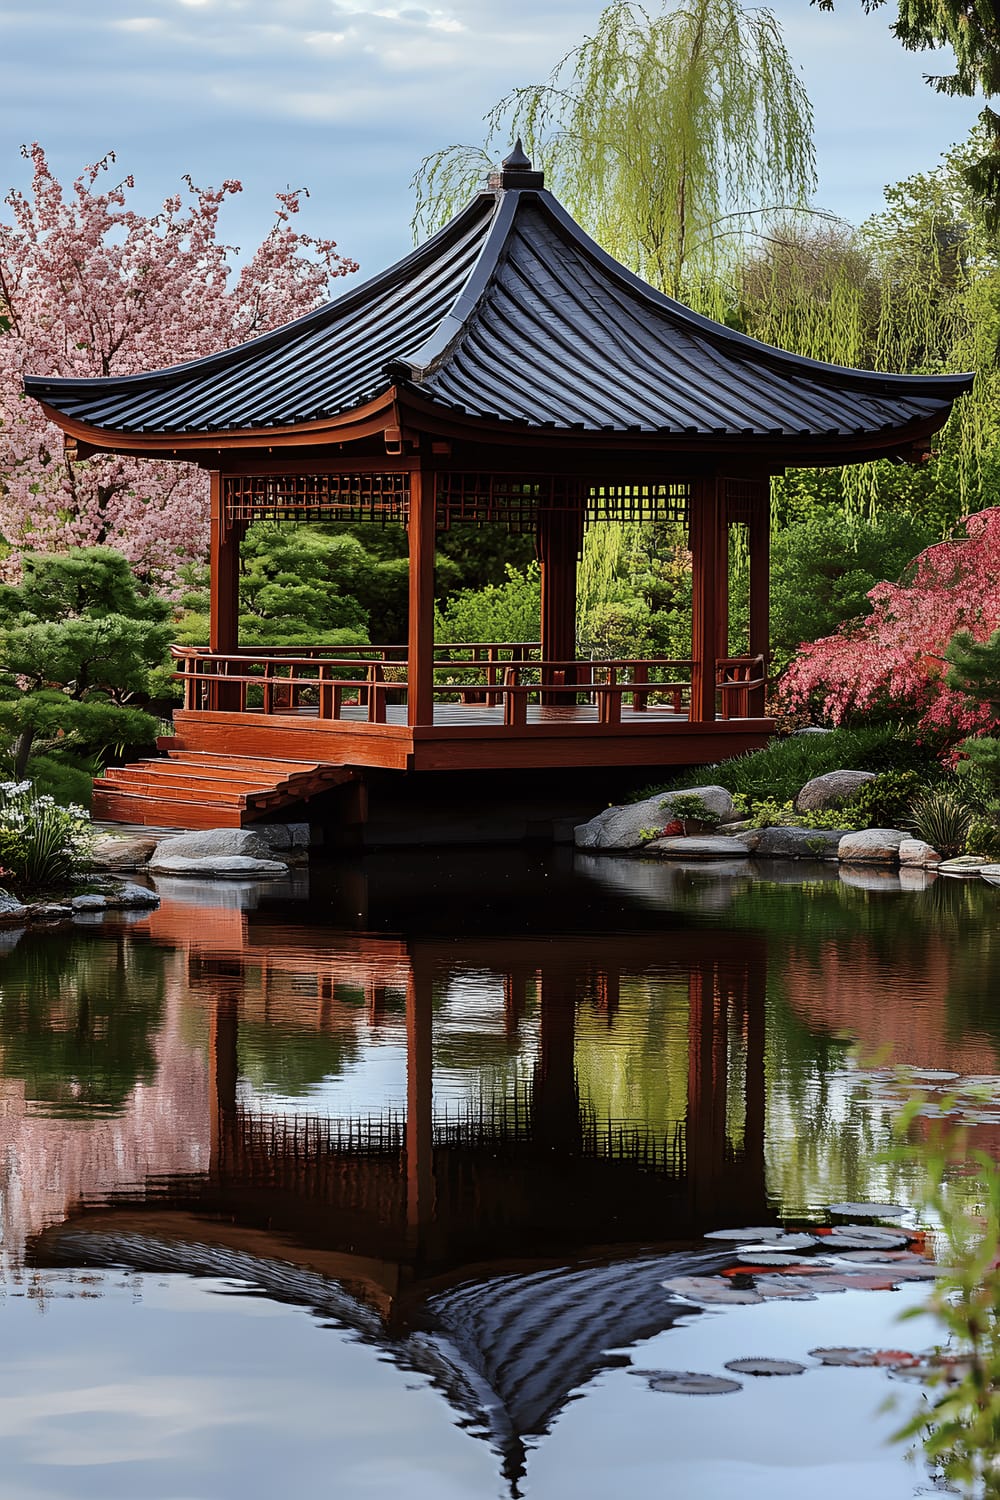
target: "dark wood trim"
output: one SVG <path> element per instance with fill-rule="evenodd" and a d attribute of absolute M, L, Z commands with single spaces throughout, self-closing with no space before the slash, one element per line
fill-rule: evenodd
<path fill-rule="evenodd" d="M 537 553 L 541 569 L 541 594 L 540 621 L 541 657 L 544 662 L 570 662 L 576 658 L 576 598 L 577 560 L 582 541 L 582 514 L 543 509 L 538 512 L 537 537 Z M 557 695 L 543 693 L 541 702 L 558 703 L 563 700 Z"/>
<path fill-rule="evenodd" d="M 724 508 L 723 481 L 713 475 L 694 483 L 689 526 L 689 543 L 692 555 L 692 657 L 695 663 L 691 685 L 690 720 L 696 723 L 707 723 L 715 721 L 716 668 L 720 586 L 719 571 L 719 536 L 724 524 Z"/>
<path fill-rule="evenodd" d="M 238 651 L 240 537 L 238 528 L 228 526 L 223 512 L 221 475 L 217 469 L 210 476 L 211 511 L 210 532 L 210 617 L 209 642 L 211 651 L 226 654 Z"/>
<path fill-rule="evenodd" d="M 436 535 L 436 492 L 433 472 L 417 471 L 410 478 L 409 562 L 408 694 L 408 725 L 433 724 L 434 695 L 434 559 Z"/>
<path fill-rule="evenodd" d="M 752 502 L 748 530 L 749 560 L 749 655 L 763 655 L 765 668 L 770 661 L 769 618 L 770 594 L 770 535 L 771 525 L 769 488 L 765 483 Z M 749 689 L 747 711 L 751 714 L 764 712 L 765 688 Z"/>
<path fill-rule="evenodd" d="M 249 449 L 268 452 L 273 448 L 293 448 L 327 441 L 340 444 L 382 434 L 386 428 L 399 425 L 395 387 L 390 387 L 365 405 L 335 416 L 285 427 L 243 428 L 200 433 L 176 432 L 151 433 L 130 433 L 98 427 L 69 417 L 44 401 L 38 403 L 48 418 L 68 436 L 76 440 L 80 458 L 100 452 L 113 452 L 151 458 L 179 458 L 204 464 L 217 461 L 223 452 Z"/>

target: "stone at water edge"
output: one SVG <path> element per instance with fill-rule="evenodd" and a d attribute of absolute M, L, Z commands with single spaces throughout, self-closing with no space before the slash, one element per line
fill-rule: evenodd
<path fill-rule="evenodd" d="M 0 889 L 0 922 L 11 922 L 22 921 L 26 918 L 28 911 L 27 906 L 20 902 L 16 896 L 6 890 Z"/>
<path fill-rule="evenodd" d="M 720 822 L 732 817 L 734 810 L 732 797 L 726 789 L 716 786 L 703 786 L 662 794 L 637 803 L 609 807 L 588 822 L 577 826 L 574 831 L 574 841 L 578 848 L 625 852 L 641 848 L 648 841 L 649 829 L 660 830 L 671 820 L 670 805 L 672 799 L 681 796 L 697 796 L 705 803 L 709 816 Z"/>
<path fill-rule="evenodd" d="M 1000 864 L 996 863 L 990 863 L 982 866 L 979 871 L 980 878 L 992 885 L 996 886 L 1000 885 Z"/>
<path fill-rule="evenodd" d="M 160 905 L 160 897 L 149 889 L 130 882 L 125 882 L 105 893 L 107 907 L 111 909 L 134 909 L 153 908 Z"/>
<path fill-rule="evenodd" d="M 686 860 L 748 859 L 750 851 L 738 839 L 727 836 L 708 836 L 698 835 L 688 837 L 674 836 L 658 839 L 645 846 L 644 852 L 653 853 L 663 858 Z"/>
<path fill-rule="evenodd" d="M 815 860 L 835 859 L 844 830 L 820 830 L 793 826 L 776 825 L 761 829 L 751 849 L 756 858 L 810 859 Z M 737 835 L 740 840 L 749 836 Z"/>
<path fill-rule="evenodd" d="M 793 805 L 796 812 L 809 812 L 843 807 L 852 801 L 865 783 L 876 778 L 876 773 L 859 770 L 839 769 L 811 779 L 797 793 Z"/>
<path fill-rule="evenodd" d="M 934 866 L 941 862 L 941 856 L 935 848 L 925 841 L 917 838 L 907 837 L 900 843 L 898 853 L 901 866 L 916 867 L 924 868 Z"/>
<path fill-rule="evenodd" d="M 841 862 L 852 863 L 898 864 L 900 844 L 910 836 L 901 830 L 880 828 L 863 830 L 845 834 L 838 845 L 838 857 Z"/>
<path fill-rule="evenodd" d="M 224 878 L 246 879 L 251 878 L 273 879 L 285 877 L 289 872 L 287 865 L 279 861 L 238 856 L 213 856 L 200 859 L 175 857 L 160 859 L 158 855 L 156 864 L 149 866 L 153 872 L 167 875 L 199 877 L 203 879 Z"/>
<path fill-rule="evenodd" d="M 117 835 L 107 834 L 98 838 L 93 845 L 88 863 L 94 869 L 111 871 L 137 869 L 145 866 L 157 846 L 158 838 L 149 836 Z"/>
<path fill-rule="evenodd" d="M 238 857 L 262 860 L 273 859 L 272 846 L 252 829 L 230 828 L 199 831 L 170 836 L 159 841 L 149 867 L 155 871 L 165 859 L 203 860 Z"/>
<path fill-rule="evenodd" d="M 942 861 L 938 867 L 938 874 L 954 878 L 978 878 L 982 870 L 991 862 L 983 857 L 964 855 Z"/>
<path fill-rule="evenodd" d="M 108 901 L 107 896 L 101 894 L 93 893 L 73 897 L 69 904 L 74 912 L 103 911 L 108 908 Z"/>

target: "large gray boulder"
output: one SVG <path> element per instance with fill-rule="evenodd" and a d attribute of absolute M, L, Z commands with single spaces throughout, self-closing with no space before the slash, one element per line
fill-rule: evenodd
<path fill-rule="evenodd" d="M 840 769 L 815 777 L 802 787 L 794 800 L 794 811 L 801 813 L 843 807 L 853 800 L 863 785 L 876 777 L 876 773 L 859 770 Z"/>
<path fill-rule="evenodd" d="M 791 826 L 775 825 L 759 830 L 759 836 L 752 848 L 754 856 L 760 858 L 806 859 L 836 859 L 843 830 L 823 830 Z"/>
<path fill-rule="evenodd" d="M 156 836 L 128 835 L 106 835 L 97 839 L 92 847 L 89 863 L 92 868 L 109 871 L 137 869 L 146 865 L 158 842 Z"/>
<path fill-rule="evenodd" d="M 898 865 L 900 861 L 900 847 L 910 835 L 898 829 L 867 829 L 846 834 L 840 841 L 838 855 L 841 862 Z"/>
<path fill-rule="evenodd" d="M 288 866 L 282 862 L 270 859 L 259 859 L 236 855 L 232 856 L 219 855 L 196 859 L 177 857 L 157 857 L 157 863 L 151 866 L 153 872 L 176 876 L 193 876 L 203 878 L 264 878 L 271 879 L 288 875 Z"/>
<path fill-rule="evenodd" d="M 750 851 L 739 839 L 726 836 L 702 836 L 676 837 L 672 836 L 656 840 L 647 846 L 645 852 L 656 854 L 668 859 L 689 860 L 709 860 L 744 859 L 749 858 Z"/>
<path fill-rule="evenodd" d="M 272 859 L 272 845 L 252 829 L 234 828 L 197 831 L 168 837 L 159 841 L 150 863 L 150 869 L 154 871 L 161 867 L 162 859 L 202 860 L 206 859 L 240 857 L 259 859 Z"/>
<path fill-rule="evenodd" d="M 671 820 L 671 799 L 680 796 L 697 795 L 705 804 L 710 817 L 719 823 L 732 818 L 734 811 L 732 797 L 726 789 L 718 786 L 702 786 L 669 793 L 663 793 L 642 802 L 607 808 L 587 823 L 577 826 L 575 830 L 575 845 L 580 848 L 620 852 L 638 849 L 649 842 L 649 829 L 661 830 Z"/>

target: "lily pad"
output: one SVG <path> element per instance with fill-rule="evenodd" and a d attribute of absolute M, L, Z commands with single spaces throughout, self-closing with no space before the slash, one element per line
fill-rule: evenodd
<path fill-rule="evenodd" d="M 885 1250 L 893 1248 L 904 1249 L 908 1243 L 907 1236 L 900 1234 L 887 1240 L 881 1239 L 873 1239 L 862 1232 L 842 1232 L 836 1230 L 820 1242 L 825 1251 L 837 1253 L 860 1250 Z"/>
<path fill-rule="evenodd" d="M 745 1358 L 726 1362 L 725 1368 L 737 1374 L 756 1376 L 790 1376 L 805 1373 L 806 1367 L 794 1361 L 765 1358 Z"/>
<path fill-rule="evenodd" d="M 700 1396 L 726 1394 L 734 1393 L 742 1389 L 742 1382 L 706 1373 L 674 1371 L 658 1371 L 648 1373 L 648 1386 L 653 1391 Z"/>
<path fill-rule="evenodd" d="M 766 1301 L 777 1300 L 803 1301 L 808 1300 L 816 1300 L 816 1293 L 812 1290 L 810 1282 L 807 1278 L 797 1278 L 792 1276 L 776 1274 L 756 1277 L 754 1285 L 757 1293 Z"/>
<path fill-rule="evenodd" d="M 762 1303 L 763 1298 L 752 1288 L 734 1287 L 722 1277 L 710 1276 L 673 1277 L 661 1283 L 668 1290 L 702 1304 L 751 1305 Z"/>
<path fill-rule="evenodd" d="M 840 1261 L 873 1266 L 890 1265 L 897 1266 L 922 1266 L 927 1264 L 922 1258 L 906 1250 L 859 1249 L 842 1252 L 839 1257 Z"/>
<path fill-rule="evenodd" d="M 758 1226 L 747 1228 L 727 1228 L 709 1232 L 704 1235 L 703 1239 L 742 1243 L 769 1242 L 786 1239 L 786 1231 L 780 1226 Z"/>
<path fill-rule="evenodd" d="M 848 1223 L 836 1227 L 829 1232 L 840 1237 L 847 1236 L 864 1241 L 865 1245 L 872 1248 L 887 1249 L 901 1248 L 915 1238 L 915 1235 L 897 1226 L 890 1227 L 871 1225 L 861 1225 Z M 822 1243 L 826 1244 L 828 1237 L 824 1237 Z"/>
<path fill-rule="evenodd" d="M 829 1212 L 838 1217 L 866 1219 L 877 1219 L 903 1216 L 906 1212 L 906 1207 L 897 1204 L 875 1203 L 868 1204 L 867 1203 L 839 1203 L 829 1205 Z"/>
<path fill-rule="evenodd" d="M 798 1256 L 764 1248 L 750 1247 L 739 1252 L 737 1258 L 741 1264 L 778 1268 L 796 1266 L 801 1265 L 801 1260 Z"/>
<path fill-rule="evenodd" d="M 872 1367 L 878 1363 L 875 1352 L 869 1349 L 846 1347 L 823 1347 L 810 1350 L 809 1355 L 827 1366 Z"/>

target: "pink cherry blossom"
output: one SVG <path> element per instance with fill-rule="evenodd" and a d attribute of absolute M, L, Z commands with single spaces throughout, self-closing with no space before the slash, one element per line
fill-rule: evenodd
<path fill-rule="evenodd" d="M 987 640 L 1000 626 L 1000 508 L 993 508 L 965 517 L 956 535 L 932 546 L 917 557 L 902 583 L 880 582 L 868 595 L 873 607 L 870 616 L 843 624 L 836 633 L 803 646 L 779 685 L 782 698 L 791 708 L 818 701 L 823 714 L 835 724 L 874 710 L 888 709 L 917 719 L 924 732 L 953 735 L 981 730 L 992 722 L 991 710 L 946 685 L 944 651 L 957 631 L 967 631 L 977 642 Z"/>
<path fill-rule="evenodd" d="M 130 374 L 187 361 L 234 345 L 307 313 L 329 296 L 331 282 L 357 269 L 356 263 L 338 254 L 334 241 L 301 234 L 291 227 L 301 200 L 296 192 L 278 193 L 275 225 L 235 279 L 228 259 L 236 250 L 218 239 L 218 217 L 226 199 L 242 190 L 239 181 L 226 180 L 219 189 L 201 189 L 186 176 L 185 190 L 167 198 L 158 214 L 148 217 L 132 212 L 128 199 L 132 176 L 110 187 L 113 153 L 86 169 L 67 192 L 54 177 L 40 145 L 24 148 L 34 170 L 30 193 L 13 190 L 5 198 L 11 221 L 0 221 L 0 532 L 12 550 L 5 568 L 16 571 L 18 552 L 25 547 L 44 550 L 103 543 L 119 548 L 137 569 L 169 586 L 185 563 L 206 555 L 208 535 L 208 477 L 193 465 L 144 462 L 109 455 L 71 464 L 64 456 L 62 434 L 22 391 L 22 375 L 96 376 Z"/>

